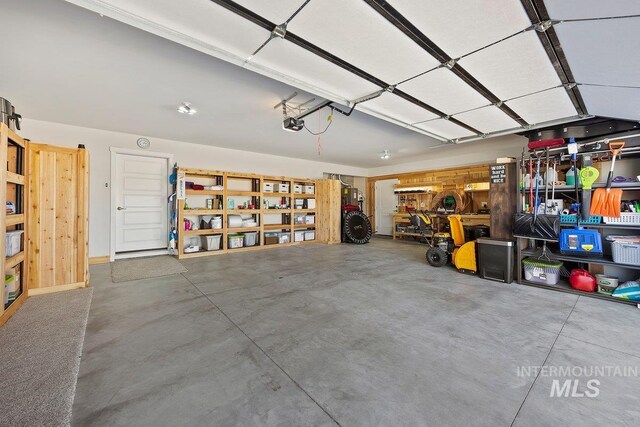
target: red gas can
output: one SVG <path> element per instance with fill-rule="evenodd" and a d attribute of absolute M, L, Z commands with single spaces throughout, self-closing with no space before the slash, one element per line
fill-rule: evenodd
<path fill-rule="evenodd" d="M 570 274 L 569 281 L 571 286 L 575 289 L 587 292 L 595 292 L 597 287 L 595 277 L 590 274 L 587 270 L 581 269 L 573 269 Z"/>

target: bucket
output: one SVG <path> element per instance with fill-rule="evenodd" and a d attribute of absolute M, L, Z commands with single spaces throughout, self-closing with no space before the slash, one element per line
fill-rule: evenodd
<path fill-rule="evenodd" d="M 613 277 L 602 274 L 596 274 L 595 277 L 596 277 L 597 291 L 598 293 L 606 295 L 611 295 L 614 290 L 618 287 L 619 283 L 618 278 Z"/>

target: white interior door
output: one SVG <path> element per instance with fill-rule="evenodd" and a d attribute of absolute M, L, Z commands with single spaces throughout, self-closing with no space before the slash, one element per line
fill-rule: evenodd
<path fill-rule="evenodd" d="M 394 192 L 394 185 L 398 183 L 399 179 L 391 179 L 389 180 L 384 180 L 376 181 L 375 186 L 375 233 L 382 235 L 392 235 L 393 221 L 392 215 L 397 211 L 397 196 Z"/>
<path fill-rule="evenodd" d="M 112 183 L 115 194 L 115 251 L 120 252 L 150 250 L 167 248 L 168 224 L 167 194 L 168 186 L 167 158 L 149 157 L 117 153 L 115 159 L 115 175 L 112 179 Z"/>

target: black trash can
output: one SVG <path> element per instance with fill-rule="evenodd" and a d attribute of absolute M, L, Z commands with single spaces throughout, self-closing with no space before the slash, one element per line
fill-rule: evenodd
<path fill-rule="evenodd" d="M 465 241 L 468 242 L 475 240 L 479 238 L 490 237 L 490 227 L 485 225 L 473 225 L 471 226 L 463 226 L 463 229 L 465 237 Z"/>
<path fill-rule="evenodd" d="M 507 283 L 512 283 L 514 274 L 514 260 L 515 256 L 514 249 L 514 242 L 510 240 L 504 240 L 484 238 L 477 238 L 479 275 L 482 278 Z"/>

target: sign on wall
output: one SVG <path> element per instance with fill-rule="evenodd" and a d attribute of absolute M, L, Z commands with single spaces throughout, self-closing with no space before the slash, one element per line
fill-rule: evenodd
<path fill-rule="evenodd" d="M 493 184 L 501 184 L 506 182 L 506 164 L 501 164 L 499 165 L 494 165 L 490 166 L 490 182 Z"/>

